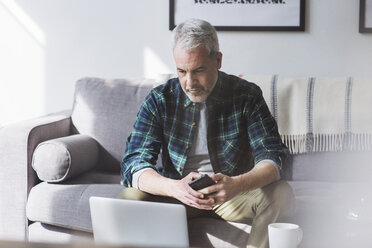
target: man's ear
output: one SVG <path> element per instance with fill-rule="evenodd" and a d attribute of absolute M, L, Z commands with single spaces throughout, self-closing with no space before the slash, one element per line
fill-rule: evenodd
<path fill-rule="evenodd" d="M 216 56 L 217 62 L 217 69 L 220 69 L 222 65 L 222 53 L 220 52 L 218 52 Z"/>

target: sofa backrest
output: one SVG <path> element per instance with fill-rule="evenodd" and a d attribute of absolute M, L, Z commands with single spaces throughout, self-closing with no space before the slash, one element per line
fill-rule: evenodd
<path fill-rule="evenodd" d="M 314 152 L 293 155 L 292 158 L 293 163 L 290 169 L 290 175 L 289 179 L 292 181 L 315 181 L 338 182 L 371 182 L 372 178 L 372 151 L 348 151 L 338 152 Z"/>
<path fill-rule="evenodd" d="M 278 122 L 281 137 L 290 149 L 293 155 L 293 168 L 286 172 L 293 180 L 314 180 L 318 181 L 329 180 L 353 181 L 361 178 L 370 179 L 371 170 L 369 165 L 372 158 L 372 111 L 367 107 L 372 105 L 372 81 L 349 78 L 327 78 L 293 77 L 268 75 L 264 76 L 243 76 L 248 80 L 259 85 L 272 114 Z M 132 129 L 138 111 L 144 98 L 154 86 L 158 84 L 155 80 L 146 80 L 142 79 L 132 80 L 123 79 L 111 80 L 96 78 L 83 78 L 76 83 L 76 87 L 72 115 L 72 122 L 75 128 L 75 132 L 89 135 L 97 140 L 101 146 L 100 167 L 117 173 L 120 169 L 120 163 L 124 155 L 126 140 Z M 167 81 L 163 76 L 162 81 Z"/>
<path fill-rule="evenodd" d="M 72 122 L 76 133 L 86 134 L 97 140 L 101 147 L 100 156 L 100 167 L 107 171 L 120 172 L 120 163 L 124 155 L 126 140 L 132 129 L 138 111 L 144 99 L 155 84 L 154 80 L 135 79 L 131 80 L 127 79 L 122 79 L 108 80 L 97 78 L 84 78 L 77 81 L 75 88 L 75 93 L 72 114 Z"/>

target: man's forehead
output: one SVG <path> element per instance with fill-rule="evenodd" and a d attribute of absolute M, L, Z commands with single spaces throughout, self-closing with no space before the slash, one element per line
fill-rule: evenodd
<path fill-rule="evenodd" d="M 176 45 L 173 50 L 173 53 L 177 52 L 178 53 L 186 53 L 190 54 L 195 53 L 203 53 L 208 54 L 208 51 L 205 45 L 200 45 L 196 47 L 190 48 L 185 47 L 180 45 Z"/>
<path fill-rule="evenodd" d="M 181 56 L 179 57 L 175 56 L 175 61 L 177 68 L 177 69 L 186 70 L 194 70 L 205 67 L 206 62 L 205 58 L 202 57 L 204 56 Z"/>

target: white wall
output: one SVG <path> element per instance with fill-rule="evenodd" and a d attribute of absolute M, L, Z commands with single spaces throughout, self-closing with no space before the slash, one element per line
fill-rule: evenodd
<path fill-rule="evenodd" d="M 113 78 L 153 76 L 157 73 L 172 73 L 174 68 L 170 46 L 170 32 L 168 28 L 168 0 L 0 0 L 0 125 L 37 116 L 71 107 L 75 80 L 85 76 L 92 76 Z M 222 70 L 231 73 L 262 74 L 323 75 L 343 75 L 372 76 L 372 34 L 358 34 L 359 0 L 307 0 L 306 12 L 306 32 L 219 32 L 221 48 L 224 55 Z"/>

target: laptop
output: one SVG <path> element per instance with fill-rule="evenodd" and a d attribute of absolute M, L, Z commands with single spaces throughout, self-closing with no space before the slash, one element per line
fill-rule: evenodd
<path fill-rule="evenodd" d="M 140 246 L 163 247 L 189 247 L 188 231 L 187 224 L 186 210 L 183 205 L 177 204 L 150 202 L 97 197 L 92 197 L 89 199 L 94 239 L 96 243 L 103 244 L 125 246 Z"/>

